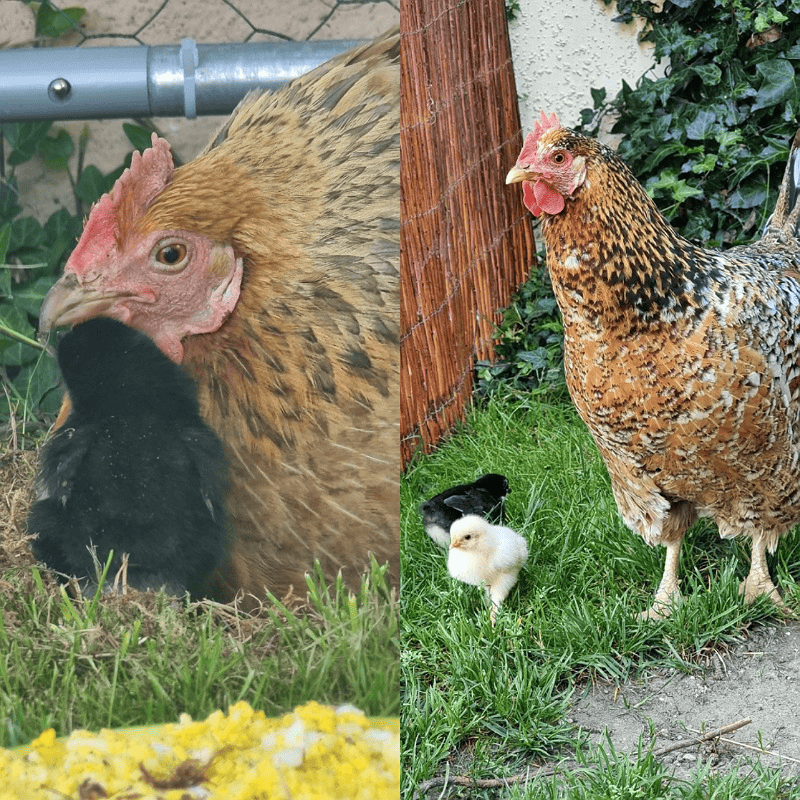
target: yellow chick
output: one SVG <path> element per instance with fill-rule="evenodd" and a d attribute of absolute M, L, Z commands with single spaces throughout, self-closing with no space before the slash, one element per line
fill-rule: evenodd
<path fill-rule="evenodd" d="M 528 547 L 524 538 L 508 527 L 496 526 L 476 515 L 466 515 L 453 522 L 450 529 L 450 547 L 448 557 L 448 571 L 454 579 L 473 585 L 485 584 L 486 591 L 492 605 L 491 621 L 494 626 L 497 609 L 516 582 L 518 575 L 528 556 Z"/>

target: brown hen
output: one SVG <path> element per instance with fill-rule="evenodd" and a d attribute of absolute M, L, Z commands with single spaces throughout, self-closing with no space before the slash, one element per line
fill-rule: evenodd
<path fill-rule="evenodd" d="M 186 367 L 197 383 L 202 414 L 223 440 L 230 464 L 232 488 L 227 507 L 234 540 L 232 560 L 215 580 L 215 594 L 230 597 L 240 589 L 257 596 L 305 588 L 304 576 L 317 557 L 329 576 L 341 568 L 351 584 L 365 570 L 371 553 L 381 562 L 389 561 L 397 578 L 399 499 L 398 419 L 399 415 L 399 33 L 393 30 L 372 43 L 335 58 L 275 93 L 248 95 L 203 153 L 186 165 L 174 170 L 168 144 L 154 136 L 152 145 L 92 209 L 80 241 L 43 306 L 40 323 L 44 330 L 102 315 L 115 317 L 150 335 L 166 354 Z"/>
<path fill-rule="evenodd" d="M 774 551 L 779 538 L 800 520 L 800 274 L 797 195 L 800 182 L 799 135 L 794 140 L 775 212 L 758 243 L 721 252 L 695 246 L 674 231 L 624 163 L 609 148 L 561 126 L 555 115 L 541 115 L 506 183 L 522 181 L 525 205 L 542 220 L 549 270 L 564 322 L 566 378 L 572 399 L 595 440 L 609 472 L 614 496 L 624 522 L 652 545 L 663 544 L 667 550 L 664 575 L 647 618 L 664 617 L 681 595 L 677 576 L 680 547 L 686 531 L 699 516 L 713 517 L 723 538 L 746 534 L 752 538 L 751 569 L 741 588 L 747 602 L 764 593 L 779 605 L 783 604 L 768 572 L 765 553 Z"/>

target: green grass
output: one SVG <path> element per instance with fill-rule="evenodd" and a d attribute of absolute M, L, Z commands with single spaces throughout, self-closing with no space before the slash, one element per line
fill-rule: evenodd
<path fill-rule="evenodd" d="M 621 680 L 663 665 L 689 671 L 708 649 L 736 637 L 744 624 L 775 617 L 766 599 L 746 608 L 738 597 L 738 585 L 749 566 L 748 542 L 722 541 L 711 524 L 699 524 L 687 538 L 680 562 L 684 602 L 670 619 L 650 624 L 636 616 L 650 605 L 663 568 L 663 548 L 651 548 L 622 524 L 613 499 L 607 473 L 591 438 L 571 406 L 517 398 L 512 402 L 493 397 L 432 455 L 416 459 L 403 480 L 401 490 L 402 731 L 404 754 L 404 794 L 444 769 L 476 778 L 494 778 L 525 770 L 533 761 L 574 757 L 581 735 L 566 721 L 573 685 L 586 678 Z M 491 471 L 507 474 L 512 488 L 507 501 L 508 523 L 529 541 L 529 561 L 499 613 L 496 628 L 491 628 L 487 603 L 481 589 L 453 581 L 446 571 L 446 551 L 433 543 L 425 532 L 416 508 L 420 502 L 447 487 Z M 583 777 L 569 788 L 561 777 L 556 784 L 503 790 L 502 797 L 643 797 L 652 795 L 624 794 L 625 774 L 615 777 L 602 766 L 602 752 L 594 751 Z M 787 601 L 797 606 L 796 576 L 800 575 L 800 537 L 795 533 L 783 540 L 771 568 Z M 592 793 L 591 780 L 610 781 L 622 792 Z M 624 769 L 651 770 L 644 754 Z M 497 790 L 482 792 L 472 788 L 469 797 L 498 797 Z M 728 797 L 721 788 L 719 794 L 674 796 Z"/>
<path fill-rule="evenodd" d="M 0 583 L 0 747 L 23 745 L 51 726 L 62 736 L 77 728 L 123 727 L 175 721 L 184 712 L 199 720 L 242 699 L 273 717 L 309 700 L 335 704 L 351 703 L 372 716 L 398 716 L 399 640 L 396 594 L 387 587 L 383 569 L 375 565 L 357 593 L 350 593 L 338 579 L 329 586 L 317 574 L 309 582 L 310 600 L 303 612 L 291 611 L 273 599 L 261 619 L 232 613 L 229 607 L 175 600 L 164 596 L 140 595 L 134 600 L 97 595 L 94 601 L 75 600 L 45 587 L 37 568 L 8 570 Z"/>

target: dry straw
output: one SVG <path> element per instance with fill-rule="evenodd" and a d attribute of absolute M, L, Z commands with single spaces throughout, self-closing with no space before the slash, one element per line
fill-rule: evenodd
<path fill-rule="evenodd" d="M 504 177 L 517 158 L 522 143 L 516 93 L 503 0 L 409 0 L 402 5 L 401 130 L 402 184 L 401 217 L 402 276 L 401 315 L 401 440 L 404 465 L 417 449 L 429 450 L 461 416 L 471 396 L 474 360 L 491 359 L 493 323 L 499 319 L 498 311 L 508 305 L 511 293 L 527 276 L 536 256 L 529 217 L 522 204 L 519 188 L 505 186 Z"/>

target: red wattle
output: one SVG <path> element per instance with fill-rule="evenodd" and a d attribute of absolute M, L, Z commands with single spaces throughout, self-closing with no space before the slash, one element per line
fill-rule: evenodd
<path fill-rule="evenodd" d="M 534 216 L 538 217 L 542 212 L 535 199 L 532 183 L 523 180 L 523 203 Z"/>
<path fill-rule="evenodd" d="M 538 217 L 543 213 L 556 214 L 561 212 L 565 206 L 565 202 L 563 196 L 549 186 L 539 178 L 534 185 L 527 181 L 523 181 L 523 200 L 524 204 L 531 212 L 534 216 Z"/>
<path fill-rule="evenodd" d="M 533 192 L 537 205 L 541 210 L 550 214 L 556 214 L 561 212 L 565 206 L 565 202 L 563 196 L 539 179 L 533 187 Z"/>

